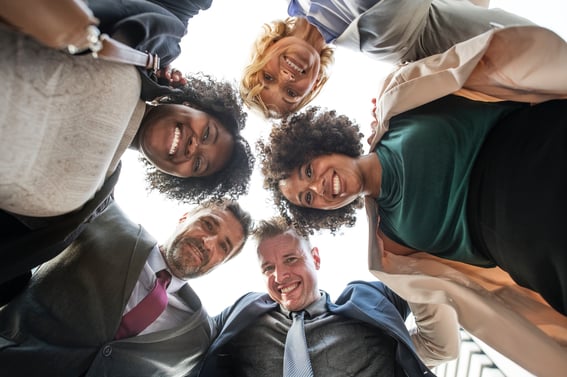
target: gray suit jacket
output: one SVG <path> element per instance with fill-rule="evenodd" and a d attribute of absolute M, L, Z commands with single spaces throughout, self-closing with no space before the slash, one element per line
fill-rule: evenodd
<path fill-rule="evenodd" d="M 0 375 L 20 376 L 179 376 L 187 374 L 201 358 L 212 340 L 212 321 L 203 308 L 195 292 L 187 285 L 180 292 L 181 297 L 195 312 L 187 322 L 175 328 L 117 341 L 113 340 L 121 319 L 124 308 L 149 253 L 157 242 L 140 226 L 131 222 L 116 204 L 112 203 L 103 214 L 85 228 L 82 234 L 66 249 L 54 259 L 42 265 L 35 273 L 28 288 L 19 296 L 0 309 Z"/>

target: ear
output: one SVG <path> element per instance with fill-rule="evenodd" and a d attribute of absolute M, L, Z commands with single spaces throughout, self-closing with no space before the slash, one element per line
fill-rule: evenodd
<path fill-rule="evenodd" d="M 316 271 L 317 270 L 319 270 L 320 266 L 320 259 L 319 252 L 317 247 L 313 247 L 311 250 L 311 254 L 313 258 Z"/>
<path fill-rule="evenodd" d="M 311 90 L 311 92 L 314 92 L 319 89 L 319 87 L 322 85 L 322 81 L 320 73 L 316 81 Z"/>

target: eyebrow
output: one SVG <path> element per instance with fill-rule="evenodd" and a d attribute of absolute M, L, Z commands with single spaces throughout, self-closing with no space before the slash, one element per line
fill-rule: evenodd
<path fill-rule="evenodd" d="M 216 144 L 217 140 L 218 140 L 219 134 L 218 126 L 216 122 L 213 118 L 209 115 L 211 118 L 209 122 L 209 129 L 213 128 L 215 132 L 214 133 L 214 137 L 211 144 L 212 145 Z M 205 165 L 206 165 L 201 174 L 201 178 L 202 177 L 209 171 L 210 164 L 208 159 L 205 160 Z"/>
<path fill-rule="evenodd" d="M 303 180 L 302 171 L 302 167 L 301 165 L 297 168 L 298 170 L 298 177 L 301 182 Z M 303 192 L 299 192 L 297 196 L 299 203 L 303 204 L 302 198 L 303 196 Z"/>

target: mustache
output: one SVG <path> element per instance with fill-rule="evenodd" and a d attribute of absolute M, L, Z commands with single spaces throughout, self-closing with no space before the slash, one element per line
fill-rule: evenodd
<path fill-rule="evenodd" d="M 182 245 L 186 245 L 191 246 L 195 248 L 200 252 L 203 257 L 203 262 L 207 261 L 210 254 L 208 249 L 204 246 L 204 242 L 202 240 L 194 238 L 183 238 L 179 240 L 178 239 L 177 246 Z"/>

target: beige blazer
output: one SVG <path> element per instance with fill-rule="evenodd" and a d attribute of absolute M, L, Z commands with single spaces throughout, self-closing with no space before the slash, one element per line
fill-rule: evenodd
<path fill-rule="evenodd" d="M 508 274 L 499 268 L 483 268 L 444 259 L 422 252 L 407 256 L 397 255 L 383 249 L 376 235 L 378 220 L 378 209 L 374 198 L 365 198 L 369 229 L 369 269 L 378 278 L 409 302 L 421 304 L 434 304 L 453 310 L 461 326 L 470 333 L 532 373 L 542 377 L 563 375 L 567 369 L 567 318 L 550 307 L 539 294 L 517 285 Z M 399 67 L 388 76 L 379 90 L 376 113 L 377 123 L 371 143 L 371 151 L 388 128 L 389 119 L 398 114 L 452 93 L 486 101 L 511 100 L 536 103 L 555 98 L 567 98 L 567 43 L 551 31 L 540 27 L 526 26 L 493 30 L 456 45 L 444 53 Z"/>

